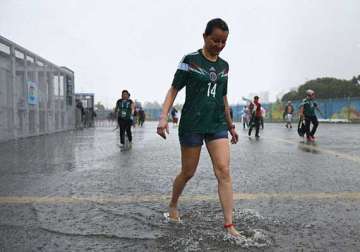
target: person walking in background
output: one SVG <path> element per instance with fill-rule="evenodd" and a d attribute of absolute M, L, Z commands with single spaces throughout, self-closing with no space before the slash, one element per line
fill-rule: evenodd
<path fill-rule="evenodd" d="M 248 106 L 245 105 L 243 108 L 242 113 L 242 118 L 241 118 L 243 125 L 243 129 L 249 128 L 249 123 L 251 116 L 250 117 L 250 112 Z"/>
<path fill-rule="evenodd" d="M 122 98 L 117 101 L 116 103 L 115 110 L 115 114 L 117 114 L 118 124 L 118 125 L 120 129 L 120 140 L 121 148 L 125 147 L 124 146 L 125 140 L 125 130 L 131 147 L 132 137 L 131 128 L 133 120 L 133 115 L 135 110 L 135 106 L 133 101 L 130 99 L 130 94 L 127 90 L 123 90 L 122 93 Z"/>
<path fill-rule="evenodd" d="M 292 119 L 294 111 L 294 108 L 291 101 L 288 101 L 286 106 L 285 107 L 283 116 L 285 120 L 286 124 L 285 123 L 286 128 L 292 128 Z"/>
<path fill-rule="evenodd" d="M 254 96 L 254 98 L 253 102 L 250 103 L 249 108 L 249 109 L 251 113 L 250 126 L 249 128 L 248 135 L 250 138 L 252 131 L 252 130 L 255 126 L 255 137 L 257 138 L 261 137 L 259 135 L 260 123 L 262 115 L 261 109 L 261 105 L 259 102 L 259 98 L 258 96 Z"/>
<path fill-rule="evenodd" d="M 319 111 L 320 113 L 320 111 L 317 104 L 314 100 L 315 100 L 315 92 L 310 89 L 306 91 L 306 97 L 302 102 L 300 106 L 300 120 L 305 120 L 305 131 L 307 138 L 308 141 L 313 142 L 315 141 L 315 136 L 314 136 L 318 127 L 318 120 L 315 111 L 315 109 Z M 311 124 L 313 125 L 311 130 Z"/>
<path fill-rule="evenodd" d="M 177 127 L 178 121 L 178 112 L 176 108 L 174 106 L 171 110 L 171 115 L 174 128 L 176 125 Z"/>
<path fill-rule="evenodd" d="M 137 122 L 139 122 L 139 126 L 142 127 L 146 119 L 146 115 L 145 112 L 141 106 L 138 112 L 139 121 Z"/>

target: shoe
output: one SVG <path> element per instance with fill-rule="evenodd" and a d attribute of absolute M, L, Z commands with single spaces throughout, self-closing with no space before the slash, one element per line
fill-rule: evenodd
<path fill-rule="evenodd" d="M 260 138 L 260 136 L 259 135 L 255 135 L 256 138 Z"/>
<path fill-rule="evenodd" d="M 164 213 L 163 212 L 163 216 L 164 216 L 166 221 L 170 223 L 181 223 L 181 221 L 180 217 L 175 218 L 171 218 L 168 212 Z"/>
<path fill-rule="evenodd" d="M 314 142 L 314 138 L 310 136 L 308 136 L 307 139 L 307 141 L 312 142 Z"/>

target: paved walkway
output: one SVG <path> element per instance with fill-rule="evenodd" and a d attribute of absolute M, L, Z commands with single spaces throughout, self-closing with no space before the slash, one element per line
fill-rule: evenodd
<path fill-rule="evenodd" d="M 344 125 L 320 124 L 317 142 L 311 145 L 301 142 L 294 129 L 290 130 L 279 124 L 266 124 L 259 140 L 249 139 L 243 130 L 239 129 L 240 143 L 231 147 L 231 162 L 236 204 L 234 213 L 237 225 L 247 239 L 239 241 L 224 241 L 221 210 L 217 196 L 217 186 L 208 155 L 204 147 L 197 173 L 187 186 L 180 207 L 184 222 L 177 226 L 165 222 L 162 216 L 168 202 L 172 180 L 179 169 L 180 154 L 176 128 L 171 128 L 170 138 L 166 142 L 155 134 L 156 124 L 148 122 L 144 128 L 135 129 L 133 148 L 127 152 L 120 152 L 117 146 L 118 133 L 107 127 L 62 133 L 0 144 L 0 251 L 50 251 L 137 251 L 142 250 L 159 251 L 197 251 L 202 250 L 223 251 L 246 248 L 251 251 L 287 251 L 291 250 L 318 251 L 356 251 L 360 246 L 360 147 L 359 125 Z"/>

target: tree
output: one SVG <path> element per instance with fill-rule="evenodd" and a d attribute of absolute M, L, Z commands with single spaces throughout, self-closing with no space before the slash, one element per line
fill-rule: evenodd
<path fill-rule="evenodd" d="M 96 103 L 95 106 L 94 105 L 96 111 L 105 111 L 106 110 L 104 105 L 100 102 L 100 101 Z"/>
<path fill-rule="evenodd" d="M 344 80 L 327 77 L 324 78 L 320 78 L 313 80 L 308 81 L 302 85 L 298 87 L 298 89 L 294 91 L 291 91 L 287 93 L 282 97 L 282 101 L 293 100 L 300 100 L 304 98 L 306 93 L 306 90 L 311 89 L 315 91 L 317 98 L 322 99 L 334 98 L 355 97 L 360 97 L 360 86 L 358 82 L 356 76 L 350 80 Z"/>
<path fill-rule="evenodd" d="M 357 83 L 358 85 L 358 80 L 356 76 L 353 76 L 352 81 L 352 83 L 356 85 Z"/>

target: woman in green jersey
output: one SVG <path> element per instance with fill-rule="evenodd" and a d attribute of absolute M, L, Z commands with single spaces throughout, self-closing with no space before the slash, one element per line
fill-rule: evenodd
<path fill-rule="evenodd" d="M 122 93 L 122 98 L 117 101 L 116 103 L 115 110 L 115 114 L 117 114 L 118 121 L 118 125 L 120 129 L 120 138 L 121 148 L 124 149 L 125 137 L 125 131 L 126 133 L 131 147 L 132 140 L 131 125 L 132 127 L 133 115 L 135 110 L 135 106 L 133 101 L 130 99 L 130 94 L 127 90 L 123 90 Z"/>
<path fill-rule="evenodd" d="M 179 220 L 179 213 L 177 209 L 178 200 L 186 184 L 195 173 L 199 160 L 202 145 L 204 140 L 212 161 L 215 175 L 218 181 L 218 192 L 224 215 L 224 227 L 230 235 L 239 236 L 232 221 L 233 202 L 232 179 L 230 173 L 230 148 L 228 138 L 228 130 L 232 136 L 231 143 L 237 143 L 238 136 L 230 116 L 230 111 L 227 98 L 228 63 L 219 57 L 219 54 L 225 46 L 229 31 L 227 24 L 222 20 L 218 18 L 209 21 L 203 34 L 204 42 L 203 48 L 193 53 L 184 56 L 179 65 L 174 77 L 172 85 L 166 96 L 156 133 L 165 139 L 169 132 L 167 116 L 173 104 L 177 94 L 182 88 L 186 86 L 186 99 L 182 111 L 179 127 L 179 138 L 181 146 L 181 155 L 182 167 L 174 182 L 171 201 L 169 205 L 169 217 L 173 220 Z"/>

